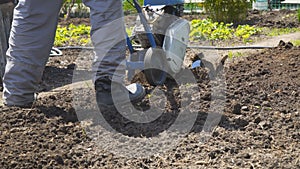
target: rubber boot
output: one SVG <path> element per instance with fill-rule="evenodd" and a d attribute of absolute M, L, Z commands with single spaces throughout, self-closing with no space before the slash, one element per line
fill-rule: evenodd
<path fill-rule="evenodd" d="M 109 106 L 118 105 L 123 105 L 127 103 L 135 103 L 141 101 L 145 96 L 145 90 L 142 85 L 135 83 L 125 86 L 121 83 L 113 82 L 108 78 L 104 78 L 96 80 L 95 84 L 96 98 L 98 106 L 105 105 Z"/>

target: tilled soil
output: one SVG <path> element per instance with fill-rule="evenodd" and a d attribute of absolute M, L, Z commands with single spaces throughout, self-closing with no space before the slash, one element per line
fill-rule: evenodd
<path fill-rule="evenodd" d="M 248 24 L 253 25 L 255 25 L 263 27 L 270 27 L 275 28 L 273 27 L 280 28 L 288 28 L 299 27 L 300 24 L 299 23 L 297 19 L 297 11 L 290 10 L 270 11 L 260 11 L 254 10 L 248 12 L 248 15 L 245 22 Z"/>
<path fill-rule="evenodd" d="M 214 81 L 206 69 L 199 67 L 191 71 L 196 79 L 196 84 L 190 83 L 176 83 L 169 79 L 165 85 L 158 87 L 167 97 L 162 116 L 152 123 L 144 124 L 137 124 L 125 119 L 113 109 L 103 110 L 102 113 L 106 121 L 117 131 L 117 138 L 109 138 L 105 129 L 101 128 L 102 124 L 94 120 L 92 126 L 98 128 L 98 138 L 92 136 L 84 123 L 80 123 L 76 106 L 73 101 L 79 96 L 73 97 L 72 91 L 66 90 L 51 93 L 39 98 L 32 108 L 26 109 L 0 107 L 0 168 L 300 168 L 300 113 L 300 70 L 300 48 L 287 43 L 282 42 L 277 48 L 266 50 L 226 65 L 223 82 L 226 82 L 226 86 L 222 86 L 222 77 L 218 76 Z M 172 138 L 168 139 L 157 147 L 165 151 L 145 157 L 146 149 L 136 154 L 136 157 L 127 156 L 125 152 L 117 154 L 112 150 L 110 146 L 121 146 L 118 150 L 123 150 L 123 145 L 114 145 L 117 140 L 124 137 L 152 141 L 170 127 L 180 112 L 184 112 L 187 117 L 195 117 L 192 126 L 179 141 Z M 45 71 L 44 80 L 46 85 L 45 90 L 56 88 L 72 82 L 72 75 L 77 55 L 80 51 L 69 50 L 61 57 L 51 57 Z M 150 92 L 156 89 L 147 83 L 141 74 L 133 80 L 143 83 L 148 94 L 143 101 L 134 105 L 141 110 L 148 110 L 151 104 L 161 105 L 163 99 Z M 164 133 L 168 136 L 175 136 L 181 132 L 171 130 Z M 130 150 L 135 151 L 140 145 L 130 142 Z M 93 107 L 87 104 L 82 105 L 82 109 Z M 210 128 L 205 125 L 206 121 L 212 122 Z M 188 52 L 188 56 L 191 60 L 195 55 Z M 79 97 L 86 97 L 92 101 L 93 99 L 83 94 Z M 224 105 L 221 109 L 217 107 L 223 101 Z M 168 148 L 168 144 L 175 143 L 174 147 Z M 102 140 L 110 141 L 104 145 Z M 195 88 L 198 92 L 191 93 Z"/>
<path fill-rule="evenodd" d="M 147 95 L 142 102 L 135 104 L 136 109 L 146 111 L 153 106 L 165 107 L 160 117 L 148 124 L 139 124 L 122 117 L 115 109 L 106 109 L 101 112 L 105 120 L 118 133 L 112 137 L 99 120 L 97 112 L 88 112 L 95 109 L 91 103 L 94 99 L 90 94 L 95 92 L 91 89 L 79 89 L 74 98 L 74 91 L 64 89 L 41 96 L 32 108 L 25 109 L 0 107 L 0 168 L 300 168 L 300 113 L 300 93 L 299 64 L 300 48 L 293 47 L 287 43 L 281 43 L 276 49 L 266 50 L 226 65 L 224 72 L 226 81 L 221 76 L 211 81 L 212 71 L 202 68 L 192 69 L 186 68 L 187 72 L 192 71 L 197 83 L 178 83 L 169 79 L 165 85 L 155 88 L 147 83 L 142 74 L 135 77 L 134 81 L 140 82 L 145 86 Z M 83 53 L 79 50 L 65 50 L 63 56 L 50 58 L 44 73 L 44 82 L 41 86 L 41 90 L 48 91 L 72 83 L 72 77 L 78 56 Z M 249 11 L 245 24 L 269 27 L 299 27 L 295 11 L 282 11 L 265 12 Z M 78 107 L 73 101 L 79 97 L 88 101 L 82 107 L 87 116 L 93 118 L 91 126 L 87 127 L 78 111 Z M 184 131 L 168 130 L 179 116 L 182 111 L 185 118 L 182 122 Z M 164 140 L 159 142 L 153 149 L 160 153 L 153 154 L 149 153 L 148 147 L 139 144 L 155 143 L 155 139 L 162 135 L 166 135 Z M 60 25 L 76 24 L 89 24 L 89 18 L 75 18 L 68 21 L 60 21 Z M 125 19 L 129 27 L 134 25 L 134 16 L 130 16 Z M 208 17 L 201 14 L 185 17 L 189 20 Z M 196 53 L 189 51 L 187 60 L 191 61 Z M 155 93 L 156 89 L 160 90 L 167 96 L 165 101 L 163 95 Z M 96 130 L 97 137 L 93 136 L 92 130 Z M 128 143 L 121 140 L 132 138 Z M 139 139 L 139 143 L 131 141 Z M 184 70 L 180 75 L 185 76 Z M 183 136 L 178 140 L 177 135 Z M 226 82 L 226 87 L 221 85 Z M 123 110 L 129 114 L 129 110 Z M 194 118 L 191 122 L 188 118 Z M 193 124 L 185 124 L 186 121 Z"/>

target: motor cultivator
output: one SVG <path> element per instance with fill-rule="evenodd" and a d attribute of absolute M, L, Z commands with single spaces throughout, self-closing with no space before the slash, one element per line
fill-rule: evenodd
<path fill-rule="evenodd" d="M 181 70 L 185 56 L 189 38 L 190 27 L 188 21 L 179 17 L 183 15 L 183 8 L 184 0 L 145 0 L 143 8 L 136 0 L 129 1 L 137 11 L 139 15 L 137 19 L 136 24 L 131 37 L 127 37 L 127 43 L 130 54 L 129 60 L 127 61 L 128 79 L 132 79 L 136 70 L 143 70 L 147 80 L 152 85 L 162 85 L 168 76 L 177 74 Z M 139 45 L 133 45 L 134 42 Z"/>

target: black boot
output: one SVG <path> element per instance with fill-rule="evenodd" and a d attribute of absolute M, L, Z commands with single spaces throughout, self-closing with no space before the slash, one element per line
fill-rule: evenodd
<path fill-rule="evenodd" d="M 119 83 L 113 82 L 108 78 L 104 78 L 96 80 L 95 84 L 96 98 L 98 106 L 101 105 L 106 105 L 110 106 L 115 105 L 120 105 L 125 104 L 130 102 L 135 103 L 141 101 L 145 96 L 145 91 L 142 85 L 135 83 L 127 86 L 123 86 L 125 85 Z"/>

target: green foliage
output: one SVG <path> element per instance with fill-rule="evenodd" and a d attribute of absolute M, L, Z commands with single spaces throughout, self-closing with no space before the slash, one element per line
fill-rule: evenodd
<path fill-rule="evenodd" d="M 126 32 L 129 37 L 131 36 L 133 31 L 134 27 L 129 27 L 131 28 L 126 28 Z"/>
<path fill-rule="evenodd" d="M 293 33 L 299 31 L 300 31 L 299 28 L 271 28 L 273 29 L 268 28 L 264 28 L 264 32 L 266 32 L 265 34 L 268 36 L 277 36 L 285 34 Z"/>
<path fill-rule="evenodd" d="M 203 5 L 204 7 L 203 3 L 193 3 L 192 0 L 189 0 L 189 3 L 185 3 L 184 5 L 184 9 L 187 10 L 191 11 L 189 12 L 193 14 L 194 13 L 198 10 L 203 10 Z"/>
<path fill-rule="evenodd" d="M 68 7 L 75 4 L 79 5 L 82 4 L 82 0 L 63 0 L 63 6 Z"/>
<path fill-rule="evenodd" d="M 89 38 L 90 30 L 90 26 L 82 25 L 74 26 L 76 25 L 70 24 L 69 26 L 65 27 L 58 26 L 56 33 L 56 35 L 54 45 L 57 46 L 72 46 L 79 45 L 84 46 L 90 44 L 90 36 Z"/>
<path fill-rule="evenodd" d="M 234 38 L 234 37 L 242 39 L 244 42 L 248 42 L 250 36 L 260 33 L 260 29 L 252 26 L 247 25 L 239 26 L 236 29 L 232 27 L 232 24 L 225 24 L 222 22 L 214 22 L 210 19 L 205 19 L 201 20 L 195 20 L 191 21 L 191 31 L 190 36 L 192 41 L 207 40 L 225 40 Z"/>
<path fill-rule="evenodd" d="M 293 40 L 290 42 L 292 42 L 294 46 L 300 46 L 300 40 Z"/>
<path fill-rule="evenodd" d="M 255 1 L 256 0 L 209 0 L 205 0 L 204 5 L 205 8 L 210 17 L 213 21 L 229 23 L 234 22 L 238 22 L 242 21 L 246 18 L 247 12 L 248 9 L 251 3 Z"/>
<path fill-rule="evenodd" d="M 297 14 L 298 20 L 300 23 L 300 10 L 299 8 Z"/>
<path fill-rule="evenodd" d="M 235 52 L 229 51 L 228 54 L 228 58 L 230 59 L 235 58 L 242 57 L 245 55 L 243 53 L 239 52 Z"/>
<path fill-rule="evenodd" d="M 132 0 L 123 0 L 123 10 L 126 12 L 136 12 L 135 8 L 133 7 L 131 3 L 132 3 Z M 142 6 L 144 2 L 144 0 L 138 0 L 139 4 Z"/>
<path fill-rule="evenodd" d="M 223 40 L 230 39 L 232 36 L 232 29 L 228 27 L 232 25 L 230 24 L 225 24 L 222 22 L 220 23 L 216 22 L 212 22 L 212 20 L 210 19 L 205 19 L 201 20 L 192 20 L 191 23 L 191 27 L 192 29 L 190 35 L 193 41 L 194 40 Z"/>
<path fill-rule="evenodd" d="M 239 25 L 235 31 L 235 33 L 234 33 L 236 37 L 238 37 L 243 38 L 241 39 L 245 42 L 248 42 L 249 38 L 253 35 L 257 34 L 261 32 L 261 29 L 253 27 L 254 26 L 244 25 Z"/>

